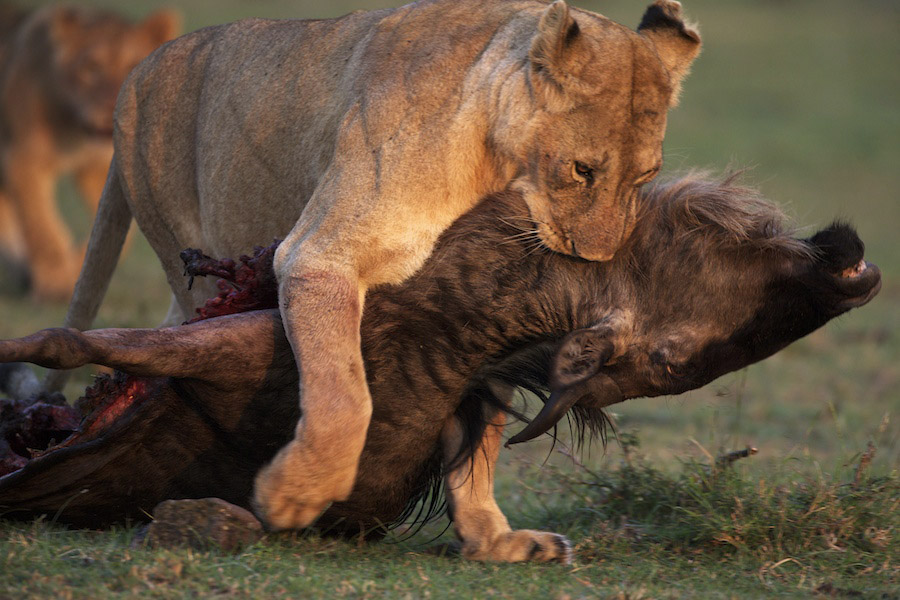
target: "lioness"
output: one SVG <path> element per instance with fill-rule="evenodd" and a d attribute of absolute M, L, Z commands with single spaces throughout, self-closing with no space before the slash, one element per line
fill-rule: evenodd
<path fill-rule="evenodd" d="M 118 90 L 129 71 L 159 45 L 177 35 L 181 23 L 177 14 L 167 10 L 157 12 L 135 25 L 112 13 L 83 7 L 54 5 L 30 13 L 7 6 L 0 8 L 0 183 L 0 250 L 12 258 L 28 262 L 34 295 L 42 299 L 68 300 L 81 266 L 81 252 L 74 249 L 71 237 L 55 206 L 55 186 L 60 175 L 72 172 L 87 209 L 95 212 L 112 155 L 112 115 Z"/>
<path fill-rule="evenodd" d="M 483 195 L 511 185 L 524 195 L 542 242 L 551 249 L 593 260 L 608 260 L 634 227 L 636 189 L 659 171 L 668 108 L 676 101 L 681 81 L 700 48 L 699 34 L 683 22 L 678 2 L 658 0 L 646 11 L 637 33 L 591 12 L 530 0 L 436 0 L 320 21 L 247 20 L 193 32 L 161 48 L 134 70 L 121 90 L 115 116 L 115 153 L 67 324 L 82 329 L 92 321 L 133 215 L 161 260 L 176 299 L 169 318 L 179 321 L 211 294 L 209 283 L 184 291 L 178 252 L 187 246 L 201 247 L 218 256 L 239 255 L 260 240 L 287 235 L 275 259 L 281 314 L 301 375 L 303 417 L 293 439 L 258 476 L 255 501 L 271 527 L 288 528 L 309 525 L 331 502 L 349 497 L 373 408 L 361 358 L 359 326 L 364 295 L 371 285 L 403 281 L 423 263 L 439 234 Z"/>

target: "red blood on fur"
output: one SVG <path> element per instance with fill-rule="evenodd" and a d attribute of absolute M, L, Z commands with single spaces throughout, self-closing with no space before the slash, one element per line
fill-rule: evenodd
<path fill-rule="evenodd" d="M 219 293 L 196 310 L 198 316 L 187 322 L 191 323 L 214 317 L 262 309 L 274 308 L 278 306 L 278 289 L 273 267 L 274 253 L 281 241 L 276 241 L 268 247 L 255 247 L 253 256 L 241 256 L 239 265 L 230 259 L 215 260 L 196 249 L 187 249 L 180 254 L 185 264 L 185 274 L 190 276 L 189 287 L 195 276 L 215 275 L 221 278 L 216 283 Z"/>
<path fill-rule="evenodd" d="M 42 395 L 26 401 L 21 401 L 6 399 L 0 400 L 0 476 L 21 468 L 32 458 L 54 444 L 69 437 L 78 428 L 81 418 L 78 410 L 65 404 L 62 396 L 50 395 Z"/>
<path fill-rule="evenodd" d="M 100 375 L 73 407 L 66 405 L 63 397 L 42 397 L 26 402 L 0 399 L 0 476 L 22 468 L 29 460 L 52 450 L 96 438 L 134 406 L 152 395 L 156 379 L 131 376 L 117 371 L 112 377 Z M 217 275 L 218 295 L 206 302 L 189 323 L 224 315 L 278 307 L 277 284 L 273 267 L 274 254 L 280 240 L 267 247 L 255 247 L 253 256 L 241 256 L 238 263 L 231 259 L 216 260 L 203 254 L 200 250 L 188 249 L 180 253 L 191 285 L 195 276 Z"/>
<path fill-rule="evenodd" d="M 132 406 L 140 403 L 150 396 L 153 378 L 135 377 L 117 371 L 113 377 L 105 376 L 98 377 L 94 385 L 87 389 L 84 396 L 76 403 L 86 415 L 76 435 L 66 441 L 65 445 L 69 445 L 75 441 L 81 442 L 96 436 L 118 419 Z M 90 410 L 85 409 L 90 406 Z"/>

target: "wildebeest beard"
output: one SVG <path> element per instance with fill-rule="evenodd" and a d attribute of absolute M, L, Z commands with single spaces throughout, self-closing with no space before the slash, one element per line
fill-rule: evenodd
<path fill-rule="evenodd" d="M 349 500 L 331 506 L 318 525 L 340 532 L 378 531 L 413 517 L 421 522 L 441 512 L 439 485 L 443 469 L 470 458 L 490 418 L 500 410 L 518 414 L 510 405 L 509 389 L 528 388 L 548 402 L 536 419 L 511 441 L 525 440 L 551 428 L 562 414 L 572 415 L 577 434 L 603 434 L 604 406 L 629 398 L 681 392 L 701 386 L 723 373 L 761 359 L 878 292 L 878 269 L 862 261 L 862 244 L 851 229 L 837 224 L 807 241 L 791 238 L 776 208 L 729 179 L 715 183 L 695 176 L 644 190 L 639 222 L 627 246 L 609 263 L 593 263 L 540 249 L 530 233 L 527 208 L 518 194 L 507 192 L 488 198 L 449 228 L 422 269 L 402 285 L 374 288 L 367 297 L 361 332 L 373 413 L 356 484 Z M 121 417 L 98 426 L 88 417 L 77 435 L 0 480 L 0 505 L 14 509 L 7 517 L 52 513 L 61 521 L 92 526 L 144 517 L 162 499 L 216 496 L 248 508 L 255 474 L 291 436 L 300 412 L 296 405 L 297 371 L 276 310 L 239 311 L 276 305 L 270 247 L 237 264 L 188 253 L 189 275 L 210 274 L 232 280 L 201 312 L 199 322 L 168 330 L 102 330 L 94 334 L 52 329 L 18 341 L 0 342 L 0 361 L 25 360 L 56 367 L 96 362 L 126 369 L 132 376 L 117 375 L 116 392 L 101 394 L 100 408 L 133 397 Z M 456 457 L 441 456 L 440 429 L 454 415 L 464 425 L 465 441 Z M 146 376 L 143 394 L 122 393 L 139 376 Z"/>

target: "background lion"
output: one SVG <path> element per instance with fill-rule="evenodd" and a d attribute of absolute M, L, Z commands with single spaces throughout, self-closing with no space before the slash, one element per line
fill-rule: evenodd
<path fill-rule="evenodd" d="M 159 45 L 175 36 L 180 28 L 180 17 L 170 10 L 157 11 L 136 25 L 113 13 L 85 7 L 56 5 L 30 12 L 4 5 L 0 10 L 0 152 L 2 156 L 0 203 L 0 250 L 14 260 L 28 261 L 34 297 L 61 301 L 69 297 L 81 265 L 81 252 L 75 249 L 71 236 L 55 205 L 55 187 L 60 176 L 72 172 L 84 202 L 92 214 L 96 210 L 112 154 L 112 113 L 119 87 L 129 71 Z"/>

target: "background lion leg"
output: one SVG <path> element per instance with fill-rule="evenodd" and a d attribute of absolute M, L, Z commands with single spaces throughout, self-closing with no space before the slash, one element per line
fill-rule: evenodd
<path fill-rule="evenodd" d="M 11 151 L 4 162 L 4 178 L 11 203 L 17 215 L 25 245 L 31 274 L 33 294 L 40 299 L 68 300 L 78 275 L 80 261 L 72 246 L 71 234 L 59 215 L 55 201 L 56 172 L 52 165 L 47 165 L 36 154 L 26 151 Z"/>
<path fill-rule="evenodd" d="M 455 531 L 462 542 L 462 553 L 464 557 L 475 560 L 507 562 L 531 561 L 544 562 L 554 561 L 569 563 L 572 559 L 571 543 L 564 537 L 554 533 L 530 530 L 512 530 L 506 518 L 500 510 L 494 498 L 494 468 L 499 452 L 506 415 L 499 413 L 488 425 L 471 461 L 466 461 L 463 465 L 448 472 L 445 478 L 445 490 Z M 456 417 L 451 417 L 442 431 L 443 454 L 446 460 L 451 460 L 459 450 L 462 440 L 461 429 Z"/>
<path fill-rule="evenodd" d="M 24 243 L 18 223 L 18 219 L 13 210 L 12 204 L 5 192 L 0 191 L 0 253 L 5 259 L 18 262 L 26 259 Z"/>
<path fill-rule="evenodd" d="M 105 161 L 98 157 L 86 163 L 75 170 L 74 177 L 83 202 L 86 208 L 92 215 L 96 214 L 101 195 L 106 182 L 112 151 Z"/>

